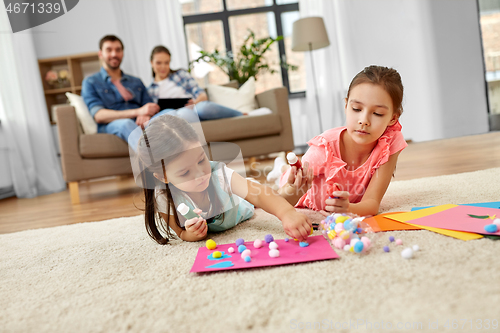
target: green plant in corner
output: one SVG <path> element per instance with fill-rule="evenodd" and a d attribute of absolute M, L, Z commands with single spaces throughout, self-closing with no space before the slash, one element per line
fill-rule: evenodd
<path fill-rule="evenodd" d="M 257 81 L 257 75 L 265 72 L 274 73 L 279 72 L 271 67 L 264 55 L 270 48 L 272 44 L 283 39 L 283 35 L 275 38 L 269 37 L 256 39 L 254 32 L 249 29 L 249 33 L 236 56 L 230 51 L 224 55 L 216 49 L 212 52 L 200 51 L 201 56 L 190 63 L 190 71 L 194 63 L 201 61 L 214 64 L 229 76 L 229 80 L 236 80 L 241 85 L 245 83 L 250 77 L 254 77 Z M 299 66 L 291 65 L 282 61 L 280 64 L 281 67 L 288 70 L 297 70 Z"/>

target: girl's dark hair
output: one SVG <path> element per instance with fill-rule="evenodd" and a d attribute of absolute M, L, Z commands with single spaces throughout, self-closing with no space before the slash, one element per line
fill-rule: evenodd
<path fill-rule="evenodd" d="M 169 50 L 165 46 L 159 45 L 155 47 L 154 48 L 151 53 L 150 58 L 150 62 L 152 62 L 155 54 L 161 53 L 165 53 L 169 55 L 171 58 L 171 54 Z M 155 77 L 155 73 L 153 69 L 152 70 L 152 74 L 153 78 Z M 172 73 L 174 73 L 178 70 L 174 70 L 170 69 L 171 74 Z"/>
<path fill-rule="evenodd" d="M 160 244 L 166 244 L 175 237 L 168 225 L 168 221 L 164 221 L 157 209 L 155 193 L 155 189 L 159 184 L 162 189 L 158 195 L 164 195 L 167 203 L 167 208 L 166 215 L 168 219 L 172 214 L 179 229 L 182 228 L 179 221 L 173 199 L 172 194 L 180 190 L 170 183 L 166 185 L 155 177 L 154 173 L 165 176 L 165 170 L 168 164 L 176 158 L 182 153 L 186 151 L 186 147 L 191 143 L 200 143 L 199 137 L 193 128 L 183 119 L 169 115 L 162 115 L 151 121 L 145 129 L 138 143 L 137 153 L 142 172 L 142 185 L 144 189 L 145 205 L 144 211 L 145 217 L 145 224 L 147 231 L 151 238 Z M 208 189 L 209 199 L 215 211 L 221 211 L 222 205 L 218 197 L 215 193 L 211 180 Z"/>
<path fill-rule="evenodd" d="M 365 68 L 354 77 L 350 84 L 347 95 L 348 100 L 351 89 L 360 84 L 365 83 L 370 83 L 380 85 L 391 97 L 393 104 L 394 112 L 400 117 L 403 111 L 402 105 L 404 89 L 400 75 L 395 69 L 381 66 L 372 65 Z"/>

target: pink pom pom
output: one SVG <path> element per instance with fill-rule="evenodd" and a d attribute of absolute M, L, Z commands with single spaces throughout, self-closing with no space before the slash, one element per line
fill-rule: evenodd
<path fill-rule="evenodd" d="M 229 248 L 228 249 L 228 253 L 234 253 L 235 251 L 236 250 L 232 247 L 231 247 Z"/>
<path fill-rule="evenodd" d="M 262 240 L 258 239 L 254 241 L 254 246 L 255 248 L 259 248 L 262 247 Z"/>
<path fill-rule="evenodd" d="M 401 239 L 397 239 L 396 242 L 397 245 L 402 245 L 403 243 Z"/>
<path fill-rule="evenodd" d="M 341 249 L 343 249 L 346 244 L 346 243 L 342 238 L 338 237 L 337 237 L 333 240 L 333 244 L 336 248 Z"/>
<path fill-rule="evenodd" d="M 339 223 L 335 225 L 335 231 L 336 233 L 340 233 L 343 229 L 344 231 L 344 227 L 342 223 Z"/>
<path fill-rule="evenodd" d="M 276 242 L 272 241 L 273 242 L 269 243 L 269 248 L 272 249 L 278 249 L 278 244 Z"/>
<path fill-rule="evenodd" d="M 361 240 L 362 241 L 364 245 L 363 252 L 365 252 L 371 247 L 371 243 L 370 239 L 366 237 L 362 237 Z"/>
<path fill-rule="evenodd" d="M 247 256 L 251 257 L 249 256 L 251 256 L 251 251 L 248 249 L 244 250 L 241 254 L 241 258 L 243 259 Z"/>

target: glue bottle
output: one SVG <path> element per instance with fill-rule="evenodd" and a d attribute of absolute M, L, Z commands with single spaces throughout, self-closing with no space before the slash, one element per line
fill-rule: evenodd
<path fill-rule="evenodd" d="M 189 220 L 196 217 L 200 217 L 196 213 L 185 204 L 183 203 L 182 203 L 177 207 L 177 211 L 181 214 L 187 219 L 185 220 Z"/>
<path fill-rule="evenodd" d="M 295 154 L 296 153 L 291 152 L 286 155 L 288 161 L 291 166 L 295 166 L 297 168 L 297 172 L 300 169 L 302 169 L 302 165 L 300 161 Z"/>

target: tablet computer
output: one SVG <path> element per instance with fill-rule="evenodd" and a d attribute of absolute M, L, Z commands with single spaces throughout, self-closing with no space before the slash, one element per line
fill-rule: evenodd
<path fill-rule="evenodd" d="M 158 104 L 160 108 L 160 110 L 169 109 L 178 109 L 184 107 L 190 99 L 191 98 L 162 98 L 158 99 Z"/>

